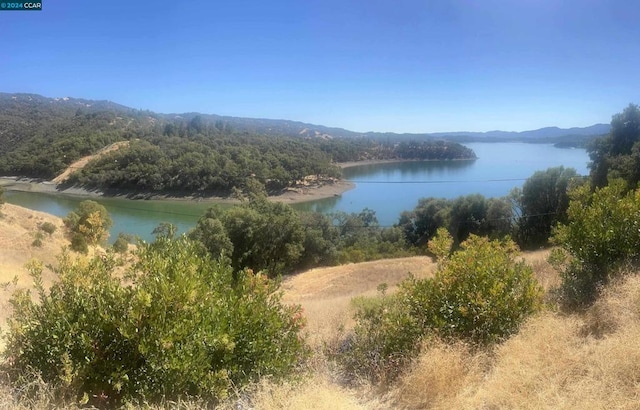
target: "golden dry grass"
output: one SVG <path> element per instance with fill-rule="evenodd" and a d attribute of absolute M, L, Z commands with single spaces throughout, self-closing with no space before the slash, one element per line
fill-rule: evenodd
<path fill-rule="evenodd" d="M 595 305 L 585 313 L 565 316 L 551 312 L 545 312 L 529 320 L 518 333 L 488 355 L 484 353 L 471 354 L 462 346 L 431 347 L 426 349 L 412 369 L 393 390 L 398 408 L 465 409 L 636 409 L 640 407 L 640 288 L 640 276 L 631 276 L 610 287 Z"/>
<path fill-rule="evenodd" d="M 324 268 L 316 268 L 285 279 L 282 285 L 284 292 L 284 302 L 300 304 L 304 310 L 307 321 L 308 340 L 313 347 L 320 347 L 323 342 L 331 340 L 336 337 L 339 329 L 350 329 L 354 324 L 352 317 L 351 300 L 357 296 L 369 296 L 376 295 L 378 286 L 383 283 L 388 284 L 388 292 L 393 292 L 401 281 L 407 278 L 409 273 L 419 278 L 431 276 L 436 268 L 430 257 L 423 256 L 402 258 L 382 260 Z"/>
<path fill-rule="evenodd" d="M 0 221 L 0 283 L 6 283 L 17 277 L 17 286 L 21 288 L 29 288 L 32 284 L 26 266 L 29 261 L 34 260 L 40 261 L 45 265 L 54 264 L 62 246 L 68 244 L 68 240 L 64 236 L 64 227 L 62 219 L 45 213 L 29 210 L 12 204 L 4 204 L 0 209 L 1 216 Z M 0 291 L 0 326 L 6 319 L 11 311 L 7 302 L 10 295 L 8 291 Z M 44 222 L 49 222 L 56 226 L 56 230 L 51 236 L 38 229 Z M 44 285 L 49 285 L 55 278 L 55 274 L 45 267 L 43 274 Z M 32 246 L 36 233 L 40 231 L 43 235 L 41 247 Z"/>
<path fill-rule="evenodd" d="M 604 409 L 635 409 L 640 407 L 640 275 L 629 275 L 610 285 L 594 305 L 585 312 L 569 315 L 548 310 L 528 320 L 516 335 L 489 351 L 473 351 L 463 344 L 447 344 L 437 341 L 425 342 L 423 351 L 396 383 L 381 390 L 365 386 L 352 388 L 341 385 L 320 351 L 323 343 L 336 339 L 340 329 L 353 326 L 351 300 L 354 296 L 375 295 L 379 284 L 386 283 L 391 293 L 410 271 L 419 278 L 434 274 L 435 266 L 429 257 L 414 257 L 379 261 L 310 270 L 283 280 L 284 302 L 302 304 L 307 317 L 309 340 L 316 352 L 309 366 L 309 375 L 298 382 L 276 382 L 264 380 L 239 394 L 238 398 L 224 404 L 221 408 L 292 409 Z M 18 273 L 21 285 L 28 286 L 24 264 L 33 257 L 52 263 L 65 240 L 62 234 L 62 222 L 57 218 L 5 204 L 2 210 L 5 216 L 0 219 L 0 277 L 5 282 Z M 536 276 L 546 292 L 559 284 L 558 275 L 546 261 L 549 251 L 537 251 L 523 254 L 525 261 L 533 266 Z M 0 383 L 0 408 L 40 408 L 53 406 L 45 388 L 41 396 L 26 402 L 15 401 L 12 390 Z M 52 238 L 45 237 L 42 249 L 30 246 L 40 223 L 53 222 L 59 228 Z M 180 403 L 180 408 L 189 409 L 208 407 L 205 402 Z M 172 403 L 151 408 L 176 408 Z M 8 312 L 3 304 L 3 316 Z M 55 280 L 51 273 L 47 280 Z"/>

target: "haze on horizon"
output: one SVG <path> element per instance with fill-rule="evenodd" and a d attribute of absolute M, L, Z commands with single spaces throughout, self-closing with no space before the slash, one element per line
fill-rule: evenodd
<path fill-rule="evenodd" d="M 303 2 L 287 1 L 183 2 L 114 0 L 109 2 L 43 1 L 43 11 L 0 11 L 0 92 L 30 92 L 50 97 L 72 97 L 112 101 L 135 108 L 165 113 L 197 112 L 242 117 L 286 119 L 364 132 L 522 131 L 551 126 L 566 128 L 606 123 L 631 102 L 638 103 L 640 55 L 640 3 L 625 1 L 570 0 L 486 0 L 479 2 L 460 0 L 339 1 L 333 0 Z"/>

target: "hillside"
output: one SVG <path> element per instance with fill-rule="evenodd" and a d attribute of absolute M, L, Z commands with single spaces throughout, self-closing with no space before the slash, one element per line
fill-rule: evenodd
<path fill-rule="evenodd" d="M 352 305 L 350 301 L 353 297 L 376 294 L 379 283 L 387 283 L 389 293 L 410 272 L 419 277 L 430 276 L 435 265 L 428 257 L 412 257 L 313 269 L 285 279 L 282 286 L 286 303 L 301 303 L 308 321 L 307 336 L 316 353 L 310 365 L 310 372 L 301 382 L 276 384 L 264 380 L 225 408 L 248 407 L 266 409 L 474 409 L 637 408 L 640 349 L 636 343 L 640 333 L 640 277 L 632 275 L 611 285 L 595 305 L 583 312 L 567 315 L 549 309 L 529 319 L 518 333 L 491 351 L 473 351 L 460 344 L 445 345 L 437 342 L 426 345 L 423 352 L 398 382 L 383 389 L 373 389 L 366 385 L 348 387 L 342 384 L 330 364 L 319 354 L 325 343 L 331 343 L 351 328 Z M 29 286 L 30 282 L 23 265 L 33 257 L 51 264 L 64 240 L 61 219 L 5 203 L 0 220 L 0 273 L 4 282 L 17 275 L 19 286 Z M 533 266 L 537 277 L 547 292 L 558 283 L 558 275 L 546 262 L 548 251 L 523 253 L 524 260 Z M 54 223 L 58 229 L 40 248 L 29 246 L 38 228 L 44 222 Z M 15 403 L 10 392 L 0 385 L 0 404 L 10 409 Z M 1 293 L 2 323 L 7 318 L 7 291 Z M 46 394 L 31 404 L 37 407 L 51 405 Z M 45 283 L 56 279 L 51 272 L 46 272 Z"/>
<path fill-rule="evenodd" d="M 236 132 L 269 136 L 282 136 L 325 139 L 340 138 L 365 138 L 382 141 L 400 141 L 434 139 L 444 139 L 459 141 L 513 141 L 554 143 L 571 138 L 587 138 L 607 134 L 610 129 L 610 124 L 597 124 L 587 127 L 560 128 L 551 126 L 539 129 L 519 132 L 507 131 L 472 132 L 468 131 L 422 133 L 401 133 L 368 131 L 364 132 L 348 130 L 342 128 L 313 124 L 290 120 L 224 116 L 194 112 L 161 114 L 132 108 L 108 101 L 99 101 L 76 98 L 49 98 L 33 94 L 16 94 L 0 93 L 0 140 L 5 135 L 10 135 L 10 144 L 23 139 L 30 129 L 37 129 L 37 119 L 52 116 L 62 117 L 66 122 L 79 116 L 100 117 L 100 113 L 110 113 L 115 115 L 111 119 L 111 125 L 116 125 L 118 117 L 128 120 L 122 124 L 128 127 L 139 125 L 147 127 L 171 124 L 188 124 L 193 121 L 205 123 L 222 132 Z M 10 121 L 11 115 L 17 115 L 24 119 L 21 124 L 27 129 Z"/>
<path fill-rule="evenodd" d="M 518 333 L 491 351 L 473 351 L 461 344 L 430 343 L 398 382 L 385 388 L 373 388 L 367 385 L 348 388 L 340 384 L 333 371 L 326 363 L 314 363 L 314 373 L 302 383 L 275 385 L 265 382 L 256 387 L 251 405 L 263 409 L 500 409 L 637 409 L 640 350 L 636 342 L 640 334 L 640 276 L 632 275 L 611 285 L 596 304 L 584 312 L 570 315 L 547 310 L 529 319 Z M 350 305 L 342 300 L 358 295 L 375 293 L 376 283 L 395 283 L 404 269 L 429 274 L 430 259 L 407 258 L 398 261 L 396 274 L 393 261 L 382 261 L 309 271 L 284 282 L 286 300 L 303 304 L 309 321 L 309 331 L 316 346 L 335 338 L 342 328 L 349 330 Z M 549 251 L 524 253 L 524 260 L 533 266 L 538 279 L 548 293 L 560 281 L 557 274 L 546 261 Z M 327 282 L 315 280 L 326 277 Z"/>
<path fill-rule="evenodd" d="M 25 265 L 32 260 L 41 261 L 45 266 L 56 263 L 56 257 L 64 245 L 68 245 L 68 241 L 64 236 L 64 227 L 62 219 L 46 213 L 31 210 L 10 204 L 4 204 L 0 209 L 0 256 L 0 283 L 6 283 L 18 277 L 17 287 L 31 287 L 32 283 Z M 8 314 L 8 294 L 4 290 L 0 303 L 0 328 Z M 49 235 L 41 230 L 40 226 L 47 221 L 57 227 L 53 234 Z M 42 274 L 45 285 L 55 279 L 55 274 L 46 268 Z M 31 246 L 39 231 L 42 235 L 42 246 Z"/>
<path fill-rule="evenodd" d="M 67 98 L 54 99 L 28 94 L 0 94 L 0 175 L 51 180 L 68 170 L 62 189 L 73 187 L 119 195 L 160 194 L 174 196 L 228 196 L 236 189 L 245 190 L 260 187 L 273 195 L 277 195 L 311 177 L 321 185 L 332 184 L 342 175 L 335 163 L 368 160 L 447 160 L 476 159 L 473 151 L 459 144 L 440 140 L 414 141 L 399 143 L 381 143 L 366 139 L 342 139 L 309 137 L 297 131 L 292 135 L 284 129 L 249 125 L 235 128 L 214 117 L 200 114 L 166 115 L 134 110 L 109 102 Z M 119 146 L 118 150 L 106 151 L 109 146 Z"/>

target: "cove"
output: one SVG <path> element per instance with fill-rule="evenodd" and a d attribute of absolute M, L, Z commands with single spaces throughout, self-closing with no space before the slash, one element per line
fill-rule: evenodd
<path fill-rule="evenodd" d="M 359 212 L 365 208 L 375 210 L 381 226 L 390 226 L 397 223 L 401 211 L 411 210 L 416 206 L 420 198 L 427 197 L 455 198 L 459 196 L 478 193 L 488 197 L 500 197 L 508 195 L 513 188 L 522 186 L 526 179 L 538 171 L 545 170 L 550 167 L 561 166 L 574 168 L 579 175 L 588 175 L 588 167 L 589 158 L 585 149 L 567 149 L 557 148 L 550 144 L 504 143 L 469 143 L 465 145 L 474 150 L 478 158 L 472 161 L 444 161 L 404 162 L 357 166 L 343 170 L 344 177 L 356 183 L 356 188 L 337 197 L 329 198 L 307 203 L 292 205 L 297 209 L 322 212 L 343 211 L 348 213 Z"/>
<path fill-rule="evenodd" d="M 548 144 L 502 143 L 471 143 L 465 144 L 476 152 L 478 159 L 471 161 L 450 161 L 404 162 L 364 165 L 344 169 L 344 177 L 355 182 L 356 187 L 340 196 L 292 205 L 294 209 L 327 213 L 336 211 L 359 212 L 366 208 L 374 210 L 381 225 L 390 226 L 397 222 L 401 212 L 413 209 L 421 197 L 433 197 L 454 198 L 458 196 L 478 193 L 488 197 L 499 197 L 507 195 L 514 187 L 521 186 L 534 172 L 556 166 L 573 167 L 580 175 L 587 175 L 589 157 L 584 149 L 560 149 Z M 111 230 L 110 243 L 121 232 L 137 235 L 148 241 L 153 239 L 152 230 L 163 222 L 168 222 L 176 225 L 179 232 L 186 232 L 194 226 L 197 220 L 211 204 L 211 202 L 146 200 L 130 200 L 118 198 L 90 198 L 104 205 L 112 216 L 114 224 Z M 87 198 L 41 193 L 19 192 L 6 192 L 7 202 L 63 217 Z"/>

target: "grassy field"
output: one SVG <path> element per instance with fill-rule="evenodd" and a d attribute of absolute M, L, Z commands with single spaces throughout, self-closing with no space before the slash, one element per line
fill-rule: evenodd
<path fill-rule="evenodd" d="M 308 366 L 306 376 L 299 381 L 277 384 L 265 379 L 224 404 L 223 408 L 290 409 L 629 409 L 639 408 L 640 391 L 640 277 L 631 274 L 610 285 L 594 306 L 583 312 L 567 314 L 555 310 L 552 305 L 540 314 L 529 319 L 516 335 L 490 350 L 473 350 L 463 344 L 448 344 L 433 342 L 424 346 L 421 354 L 398 380 L 391 385 L 373 386 L 364 383 L 357 386 L 344 386 L 331 364 L 322 354 L 323 345 L 334 341 L 352 327 L 352 297 L 377 294 L 380 283 L 386 284 L 389 293 L 410 273 L 417 277 L 433 275 L 435 265 L 429 257 L 412 257 L 314 269 L 286 278 L 282 284 L 285 302 L 302 304 L 307 320 L 307 338 L 315 353 Z M 60 247 L 67 243 L 62 233 L 62 221 L 58 218 L 10 205 L 3 205 L 0 221 L 0 279 L 6 282 L 18 275 L 18 286 L 30 286 L 25 265 L 32 257 L 53 264 Z M 534 268 L 538 279 L 547 292 L 559 283 L 558 275 L 546 261 L 548 250 L 523 254 L 524 259 Z M 15 401 L 15 390 L 0 383 L 0 408 L 40 408 L 53 406 L 45 387 L 41 396 L 27 401 Z M 45 234 L 42 247 L 30 246 L 43 222 L 55 223 L 57 230 L 51 237 Z M 168 403 L 163 407 L 191 409 L 207 407 L 207 403 L 189 402 L 180 404 Z M 2 292 L 0 319 L 3 323 L 9 313 L 7 306 L 8 292 Z M 49 283 L 56 278 L 51 271 L 46 271 L 45 281 Z"/>

